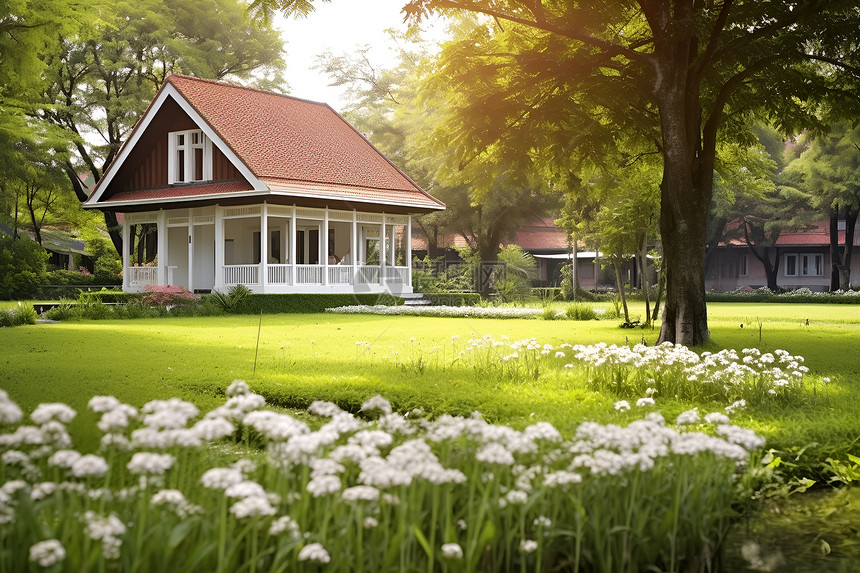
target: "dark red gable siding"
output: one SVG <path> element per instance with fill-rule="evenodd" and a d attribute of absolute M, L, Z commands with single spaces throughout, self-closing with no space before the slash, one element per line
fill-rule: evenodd
<path fill-rule="evenodd" d="M 193 121 L 172 98 L 168 97 L 163 104 L 124 162 L 111 183 L 105 199 L 114 194 L 123 192 L 164 187 L 168 186 L 168 132 L 192 129 L 197 127 Z M 244 180 L 241 174 L 217 147 L 213 145 L 213 175 L 214 181 Z"/>

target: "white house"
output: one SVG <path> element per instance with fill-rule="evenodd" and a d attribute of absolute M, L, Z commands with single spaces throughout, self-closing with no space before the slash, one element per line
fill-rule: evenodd
<path fill-rule="evenodd" d="M 411 293 L 411 214 L 443 210 L 445 205 L 425 192 L 329 106 L 273 93 L 175 74 L 167 79 L 83 207 L 123 213 L 123 290 L 136 292 L 148 285 L 180 285 L 192 290 L 224 290 L 241 283 L 257 293 L 382 292 Z M 130 265 L 134 225 L 157 225 L 157 264 L 151 267 Z"/>

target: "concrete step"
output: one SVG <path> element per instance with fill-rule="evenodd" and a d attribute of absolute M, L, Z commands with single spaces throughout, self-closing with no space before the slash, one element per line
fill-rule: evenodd
<path fill-rule="evenodd" d="M 423 306 L 430 305 L 430 301 L 426 299 L 422 293 L 411 293 L 407 294 L 402 294 L 401 296 L 404 300 L 404 306 Z"/>

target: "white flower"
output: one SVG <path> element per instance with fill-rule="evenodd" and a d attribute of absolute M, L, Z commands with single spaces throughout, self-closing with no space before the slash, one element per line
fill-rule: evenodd
<path fill-rule="evenodd" d="M 98 428 L 104 432 L 113 432 L 118 430 L 122 430 L 128 427 L 130 420 L 137 416 L 137 410 L 132 407 L 125 405 L 120 405 L 115 408 L 104 413 L 98 423 Z"/>
<path fill-rule="evenodd" d="M 343 410 L 335 404 L 331 402 L 316 400 L 318 401 L 313 401 L 307 409 L 309 413 L 323 417 L 333 417 L 344 412 Z"/>
<path fill-rule="evenodd" d="M 54 493 L 57 489 L 57 484 L 53 482 L 42 482 L 33 486 L 31 493 L 31 499 L 38 501 L 46 498 Z"/>
<path fill-rule="evenodd" d="M 233 484 L 225 489 L 225 496 L 233 498 L 264 497 L 267 495 L 263 486 L 256 482 L 248 480 L 246 480 L 239 483 Z"/>
<path fill-rule="evenodd" d="M 552 526 L 552 521 L 548 518 L 544 516 L 539 516 L 534 520 L 533 524 L 537 527 L 544 528 L 548 528 Z"/>
<path fill-rule="evenodd" d="M 262 496 L 250 496 L 242 499 L 234 504 L 230 508 L 230 512 L 234 514 L 237 519 L 243 519 L 247 517 L 255 517 L 273 515 L 276 513 L 276 509 L 272 507 L 267 498 Z"/>
<path fill-rule="evenodd" d="M 275 536 L 287 532 L 292 539 L 297 539 L 301 536 L 300 528 L 297 522 L 289 516 L 282 516 L 272 522 L 269 529 L 269 535 Z"/>
<path fill-rule="evenodd" d="M 299 561 L 309 561 L 324 564 L 330 562 L 330 555 L 320 543 L 310 543 L 302 548 L 299 553 L 298 558 Z"/>
<path fill-rule="evenodd" d="M 363 403 L 361 407 L 361 411 L 366 411 L 379 410 L 383 414 L 389 414 L 393 412 L 390 402 L 379 395 L 376 395 Z"/>
<path fill-rule="evenodd" d="M 536 424 L 526 427 L 523 433 L 529 440 L 543 440 L 551 442 L 559 442 L 562 438 L 561 433 L 548 422 L 538 422 Z"/>
<path fill-rule="evenodd" d="M 225 490 L 232 485 L 240 483 L 244 481 L 244 476 L 240 470 L 233 468 L 212 468 L 204 473 L 201 477 L 201 482 L 204 487 L 212 489 L 220 489 Z"/>
<path fill-rule="evenodd" d="M 520 544 L 520 550 L 524 553 L 528 553 L 526 554 L 532 553 L 537 550 L 538 546 L 537 541 L 528 539 L 523 539 Z"/>
<path fill-rule="evenodd" d="M 31 413 L 31 419 L 36 423 L 41 425 L 51 420 L 56 420 L 62 423 L 67 424 L 71 422 L 76 415 L 75 410 L 63 403 L 44 403 L 38 405 L 35 410 Z"/>
<path fill-rule="evenodd" d="M 646 397 L 644 398 L 639 398 L 636 403 L 637 407 L 639 407 L 654 406 L 655 404 L 654 398 Z"/>
<path fill-rule="evenodd" d="M 85 530 L 88 536 L 93 540 L 102 541 L 102 551 L 106 559 L 118 559 L 120 555 L 121 540 L 118 538 L 125 533 L 126 527 L 116 515 L 112 514 L 109 516 L 99 516 L 93 512 L 89 511 L 85 515 L 86 526 Z"/>
<path fill-rule="evenodd" d="M 332 494 L 340 490 L 341 486 L 341 481 L 339 477 L 330 475 L 325 475 L 312 479 L 308 482 L 306 487 L 307 491 L 313 495 L 313 497 L 318 497 L 329 494 Z"/>
<path fill-rule="evenodd" d="M 742 409 L 746 407 L 746 400 L 742 399 L 732 403 L 731 405 L 725 408 L 725 412 L 730 415 L 736 411 Z"/>
<path fill-rule="evenodd" d="M 513 455 L 502 445 L 497 443 L 485 444 L 476 454 L 475 458 L 479 461 L 487 463 L 506 465 L 513 465 L 515 461 Z"/>
<path fill-rule="evenodd" d="M 371 517 L 366 517 L 364 520 L 363 525 L 365 529 L 372 529 L 378 526 L 378 522 L 375 518 Z"/>
<path fill-rule="evenodd" d="M 228 387 L 226 390 L 226 395 L 229 397 L 244 395 L 250 393 L 250 389 L 248 384 L 242 380 L 234 380 Z"/>
<path fill-rule="evenodd" d="M 700 421 L 700 418 L 698 412 L 698 408 L 693 408 L 693 409 L 683 412 L 676 417 L 676 425 L 687 425 L 694 424 Z"/>
<path fill-rule="evenodd" d="M 127 465 L 127 469 L 131 472 L 137 474 L 146 474 L 161 475 L 171 468 L 175 462 L 174 456 L 167 454 L 158 454 L 146 452 L 139 452 L 134 454 Z"/>
<path fill-rule="evenodd" d="M 88 454 L 80 457 L 71 465 L 70 470 L 73 476 L 78 477 L 100 477 L 105 475 L 110 468 L 104 458 L 92 454 Z"/>
<path fill-rule="evenodd" d="M 191 430 L 200 438 L 207 441 L 214 441 L 224 438 L 233 434 L 235 427 L 226 419 L 218 417 L 219 418 L 210 418 L 201 420 L 195 423 Z"/>
<path fill-rule="evenodd" d="M 705 422 L 709 424 L 718 425 L 728 424 L 730 420 L 728 416 L 719 412 L 713 412 L 708 414 L 704 418 Z"/>
<path fill-rule="evenodd" d="M 93 396 L 88 403 L 88 408 L 97 413 L 102 413 L 110 411 L 120 406 L 121 402 L 114 396 Z"/>
<path fill-rule="evenodd" d="M 361 500 L 364 501 L 374 501 L 378 499 L 380 493 L 378 489 L 372 486 L 361 485 L 348 488 L 343 491 L 341 496 L 343 500 L 348 502 Z"/>
<path fill-rule="evenodd" d="M 456 543 L 447 543 L 440 546 L 444 557 L 451 559 L 462 559 L 463 555 L 463 551 L 461 546 Z"/>
<path fill-rule="evenodd" d="M 18 424 L 23 418 L 23 412 L 14 402 L 7 400 L 0 400 L 0 423 L 9 424 Z"/>
<path fill-rule="evenodd" d="M 62 544 L 57 539 L 51 539 L 36 543 L 29 548 L 29 558 L 31 562 L 36 562 L 41 566 L 47 568 L 63 561 L 66 557 L 66 553 Z"/>
<path fill-rule="evenodd" d="M 615 402 L 614 407 L 617 411 L 626 411 L 630 410 L 630 405 L 628 401 L 624 400 L 620 400 L 620 401 Z"/>

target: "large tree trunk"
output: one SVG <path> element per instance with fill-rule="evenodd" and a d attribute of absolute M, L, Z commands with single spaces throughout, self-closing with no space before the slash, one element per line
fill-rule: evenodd
<path fill-rule="evenodd" d="M 616 281 L 623 308 L 624 316 L 624 323 L 630 323 L 629 313 L 623 281 L 620 255 L 613 258 L 613 267 L 615 271 Z"/>
<path fill-rule="evenodd" d="M 840 289 L 840 277 L 839 268 L 842 263 L 842 252 L 838 243 L 838 211 L 831 211 L 829 223 L 829 243 L 831 259 L 831 269 L 830 292 Z"/>
<path fill-rule="evenodd" d="M 703 168 L 699 164 L 705 160 L 696 156 L 701 132 L 701 122 L 697 96 L 698 85 L 688 88 L 687 65 L 689 46 L 682 41 L 659 46 L 656 96 L 660 113 L 664 161 L 664 168 L 661 186 L 661 213 L 660 226 L 666 269 L 666 300 L 659 341 L 694 346 L 704 344 L 709 338 L 705 292 L 704 260 L 708 209 L 711 201 L 713 172 L 712 161 Z M 688 93 L 688 89 L 696 91 L 692 98 Z"/>
<path fill-rule="evenodd" d="M 839 267 L 839 288 L 842 290 L 848 290 L 851 286 L 850 282 L 851 268 L 851 263 L 853 252 L 854 235 L 859 212 L 855 211 L 846 210 L 846 226 L 844 248 L 842 255 L 842 263 Z"/>

